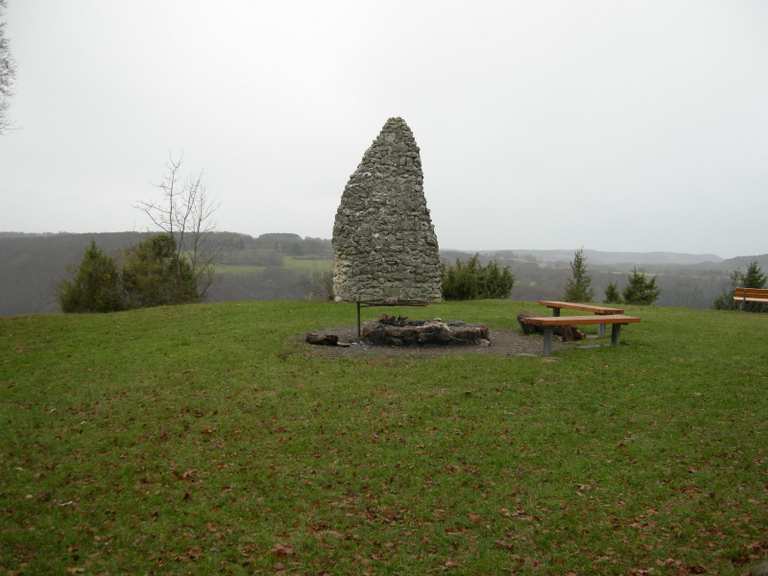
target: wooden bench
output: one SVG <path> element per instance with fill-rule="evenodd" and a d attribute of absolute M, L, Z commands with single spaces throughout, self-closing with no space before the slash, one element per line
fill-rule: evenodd
<path fill-rule="evenodd" d="M 754 288 L 735 288 L 733 299 L 743 305 L 748 302 L 757 303 L 768 304 L 768 289 Z"/>
<path fill-rule="evenodd" d="M 604 326 L 608 324 L 612 325 L 611 340 L 611 345 L 615 346 L 618 344 L 621 325 L 640 322 L 640 318 L 621 314 L 605 314 L 603 315 L 581 316 L 557 316 L 527 317 L 521 320 L 524 323 L 543 328 L 544 342 L 544 355 L 550 355 L 552 348 L 552 342 L 553 328 L 557 326 L 600 325 Z"/>
<path fill-rule="evenodd" d="M 560 317 L 560 310 L 564 308 L 588 312 L 598 315 L 607 315 L 624 314 L 624 308 L 619 308 L 588 304 L 549 300 L 539 300 L 538 303 L 552 309 L 552 315 L 556 317 Z M 599 324 L 599 337 L 605 336 L 605 324 Z"/>

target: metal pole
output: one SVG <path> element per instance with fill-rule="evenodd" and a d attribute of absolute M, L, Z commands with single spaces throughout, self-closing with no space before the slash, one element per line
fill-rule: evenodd
<path fill-rule="evenodd" d="M 550 355 L 552 350 L 552 339 L 553 331 L 552 327 L 544 327 L 543 331 L 544 339 L 544 355 Z"/>
<path fill-rule="evenodd" d="M 357 334 L 358 338 L 361 337 L 361 305 L 359 299 L 357 302 L 356 300 L 357 322 Z"/>

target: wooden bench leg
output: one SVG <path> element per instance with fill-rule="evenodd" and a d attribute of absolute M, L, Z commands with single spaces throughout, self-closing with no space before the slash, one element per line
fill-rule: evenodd
<path fill-rule="evenodd" d="M 605 337 L 606 333 L 605 324 L 600 324 L 598 328 L 598 336 L 602 338 L 603 337 Z"/>
<path fill-rule="evenodd" d="M 543 331 L 544 343 L 544 348 L 543 355 L 550 355 L 552 350 L 552 343 L 553 329 L 550 327 L 544 327 Z"/>
<path fill-rule="evenodd" d="M 613 324 L 611 332 L 611 345 L 614 346 L 618 345 L 619 341 L 619 337 L 622 324 Z"/>

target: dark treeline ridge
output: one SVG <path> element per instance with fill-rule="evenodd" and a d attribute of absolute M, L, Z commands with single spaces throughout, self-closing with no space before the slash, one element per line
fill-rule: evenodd
<path fill-rule="evenodd" d="M 209 237 L 210 246 L 216 254 L 216 276 L 207 296 L 212 301 L 256 299 L 288 299 L 327 298 L 333 254 L 330 240 L 306 237 L 290 233 L 271 233 L 254 237 L 240 233 L 216 232 Z M 134 232 L 78 234 L 64 233 L 32 234 L 0 232 L 0 315 L 10 315 L 59 311 L 56 295 L 57 286 L 72 273 L 92 240 L 107 254 L 119 260 L 127 249 L 154 234 Z M 674 264 L 667 255 L 638 254 L 635 262 L 628 256 L 625 261 L 611 262 L 605 253 L 586 252 L 595 301 L 601 301 L 606 287 L 613 281 L 623 290 L 629 273 L 635 266 L 656 277 L 661 294 L 656 304 L 707 309 L 731 284 L 731 272 L 746 267 L 750 261 L 757 261 L 764 270 L 768 269 L 768 255 L 687 263 L 685 258 L 676 259 Z M 517 300 L 556 299 L 561 297 L 571 273 L 568 262 L 574 253 L 563 251 L 563 259 L 557 260 L 550 253 L 496 251 L 479 253 L 479 262 L 484 265 L 492 261 L 509 268 L 516 281 L 510 297 Z M 445 263 L 471 259 L 474 253 L 444 250 L 441 255 Z"/>
<path fill-rule="evenodd" d="M 711 308 L 715 299 L 731 286 L 731 275 L 733 271 L 745 267 L 750 261 L 756 261 L 764 268 L 768 263 L 768 253 L 760 256 L 739 257 L 725 260 L 687 264 L 654 263 L 647 261 L 641 265 L 631 261 L 595 265 L 589 258 L 587 262 L 594 302 L 603 302 L 606 289 L 611 282 L 622 292 L 626 286 L 629 276 L 635 268 L 655 278 L 660 294 L 656 304 L 663 306 L 678 306 L 694 308 Z M 542 262 L 526 255 L 521 256 L 508 251 L 480 253 L 481 261 L 494 260 L 510 269 L 517 280 L 511 297 L 517 300 L 561 299 L 572 273 L 567 260 Z M 451 258 L 458 257 L 453 252 Z"/>
<path fill-rule="evenodd" d="M 213 301 L 250 299 L 305 298 L 319 293 L 317 274 L 313 274 L 313 268 L 301 268 L 300 263 L 316 261 L 320 268 L 326 263 L 329 270 L 332 253 L 330 240 L 301 237 L 295 234 L 264 234 L 258 237 L 228 232 L 214 232 L 207 238 L 208 246 L 215 253 L 218 266 L 213 285 L 208 292 L 208 299 Z M 58 312 L 57 288 L 62 281 L 72 275 L 90 242 L 94 241 L 103 252 L 120 262 L 127 249 L 158 233 L 127 232 L 74 234 L 64 233 L 30 234 L 3 232 L 0 236 L 0 315 Z M 295 261 L 299 266 L 286 267 L 286 258 Z"/>

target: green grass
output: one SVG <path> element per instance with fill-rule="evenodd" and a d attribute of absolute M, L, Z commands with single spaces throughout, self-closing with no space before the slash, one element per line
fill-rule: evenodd
<path fill-rule="evenodd" d="M 327 272 L 332 270 L 333 266 L 333 260 L 329 259 L 322 259 L 300 258 L 286 256 L 283 260 L 283 264 L 286 268 L 296 270 L 310 272 Z"/>
<path fill-rule="evenodd" d="M 644 320 L 622 332 L 623 345 L 613 349 L 569 350 L 549 359 L 464 355 L 423 358 L 362 357 L 335 359 L 305 354 L 295 336 L 308 330 L 354 322 L 353 306 L 295 302 L 258 302 L 161 308 L 108 315 L 18 317 L 0 321 L 0 571 L 29 574 L 187 574 L 690 574 L 743 574 L 751 561 L 768 555 L 768 315 L 656 308 L 627 310 Z M 510 329 L 517 311 L 533 304 L 487 301 L 402 310 L 407 315 L 465 319 Z"/>

